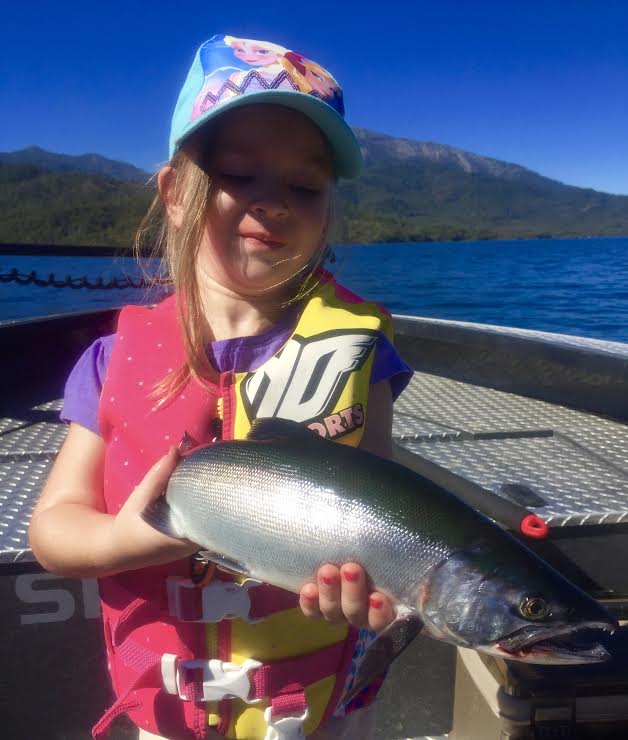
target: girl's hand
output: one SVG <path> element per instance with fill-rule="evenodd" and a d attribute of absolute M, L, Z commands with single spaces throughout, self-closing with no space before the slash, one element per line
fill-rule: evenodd
<path fill-rule="evenodd" d="M 120 572 L 181 559 L 199 549 L 194 544 L 169 537 L 155 530 L 142 519 L 141 513 L 148 503 L 162 494 L 179 458 L 176 448 L 169 451 L 145 476 L 115 516 L 107 513 L 103 490 L 105 443 L 100 436 L 76 423 L 72 423 L 33 513 L 29 527 L 29 541 L 40 564 L 48 571 L 67 577 L 79 578 L 108 576 Z"/>
<path fill-rule="evenodd" d="M 111 528 L 111 553 L 112 565 L 117 569 L 126 570 L 166 563 L 187 557 L 197 551 L 199 547 L 191 542 L 170 537 L 155 529 L 143 520 L 141 514 L 148 504 L 163 494 L 168 482 L 180 458 L 177 448 L 173 448 L 150 469 L 141 482 L 133 491 L 113 520 Z"/>
<path fill-rule="evenodd" d="M 368 592 L 366 573 L 362 567 L 354 563 L 348 563 L 339 568 L 330 564 L 325 565 L 320 568 L 317 575 L 317 583 L 308 583 L 303 586 L 300 595 L 300 606 L 305 615 L 314 618 L 324 618 L 328 621 L 339 623 L 347 621 L 354 627 L 367 627 L 380 632 L 394 620 L 393 604 L 389 598 L 378 592 Z"/>

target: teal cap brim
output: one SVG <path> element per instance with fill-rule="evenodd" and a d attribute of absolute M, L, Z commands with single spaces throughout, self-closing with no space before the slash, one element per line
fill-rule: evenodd
<path fill-rule="evenodd" d="M 319 127 L 329 142 L 333 157 L 336 177 L 353 178 L 360 174 L 363 161 L 359 144 L 353 132 L 341 115 L 325 102 L 310 94 L 288 90 L 264 90 L 249 93 L 222 102 L 214 108 L 206 111 L 177 138 L 170 141 L 170 159 L 174 155 L 187 138 L 206 124 L 228 110 L 238 107 L 256 103 L 277 104 L 303 113 Z"/>

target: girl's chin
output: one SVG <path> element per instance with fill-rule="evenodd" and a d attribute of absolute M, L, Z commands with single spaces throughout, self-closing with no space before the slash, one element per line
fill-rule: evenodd
<path fill-rule="evenodd" d="M 296 277 L 294 272 L 282 271 L 275 269 L 268 270 L 250 270 L 243 274 L 235 275 L 223 281 L 222 285 L 232 292 L 245 297 L 253 297 L 262 295 L 268 297 L 276 296 L 283 297 Z"/>
<path fill-rule="evenodd" d="M 242 264 L 225 265 L 221 268 L 218 264 L 210 265 L 205 265 L 200 269 L 205 276 L 206 287 L 211 289 L 212 283 L 215 288 L 244 297 L 254 297 L 258 296 L 269 297 L 277 296 L 283 299 L 293 283 L 303 277 L 305 264 L 300 260 L 281 262 L 276 260 L 268 261 L 264 259 L 250 259 Z"/>
<path fill-rule="evenodd" d="M 259 261 L 251 260 L 245 268 L 233 275 L 234 281 L 242 288 L 256 290 L 264 289 L 269 290 L 276 288 L 281 292 L 296 279 L 303 275 L 304 265 L 300 262 L 287 261 L 283 263 Z"/>

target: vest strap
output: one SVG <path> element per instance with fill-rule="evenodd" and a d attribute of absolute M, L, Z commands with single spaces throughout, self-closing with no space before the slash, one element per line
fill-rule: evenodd
<path fill-rule="evenodd" d="M 294 711 L 295 707 L 303 711 L 301 704 L 295 705 L 287 700 L 292 694 L 303 694 L 303 686 L 315 683 L 330 674 L 330 666 L 337 666 L 341 660 L 346 646 L 342 641 L 307 655 L 289 658 L 265 664 L 250 658 L 240 665 L 214 659 L 183 660 L 172 654 L 162 655 L 161 672 L 156 683 L 163 685 L 168 694 L 178 695 L 184 701 L 199 699 L 203 701 L 219 701 L 223 699 L 237 697 L 250 705 L 266 698 L 284 697 L 273 703 L 275 715 Z M 201 688 L 200 694 L 191 695 L 186 688 L 192 684 Z"/>
<path fill-rule="evenodd" d="M 229 581 L 215 579 L 203 587 L 199 587 L 190 580 L 171 576 L 167 583 L 169 614 L 182 622 L 217 622 L 223 619 L 240 618 L 249 623 L 257 622 L 273 613 L 297 607 L 299 601 L 297 595 L 283 589 L 267 585 L 253 579 L 247 579 L 241 584 Z"/>
<path fill-rule="evenodd" d="M 119 647 L 134 629 L 144 624 L 147 619 L 159 617 L 166 610 L 175 618 L 183 622 L 218 622 L 224 618 L 241 618 L 250 623 L 259 621 L 273 613 L 298 607 L 299 600 L 297 595 L 283 589 L 267 585 L 253 579 L 247 579 L 240 585 L 230 580 L 213 580 L 207 586 L 199 587 L 192 580 L 174 576 L 167 578 L 167 594 L 150 599 L 138 598 L 132 601 L 122 612 L 112 632 L 112 640 L 114 647 Z"/>
<path fill-rule="evenodd" d="M 342 658 L 346 644 L 342 641 L 319 650 L 308 655 L 293 657 L 265 664 L 252 673 L 255 697 L 273 697 L 290 693 L 295 684 L 303 686 L 317 682 L 330 674 L 330 666 L 338 666 Z M 278 705 L 276 713 L 286 713 Z"/>
<path fill-rule="evenodd" d="M 268 729 L 265 740 L 291 740 L 302 737 L 302 725 L 307 717 L 307 706 L 303 687 L 322 679 L 329 673 L 329 664 L 340 661 L 345 647 L 344 643 L 340 642 L 306 656 L 291 658 L 263 665 L 249 658 L 241 666 L 217 660 L 182 660 L 171 654 L 163 655 L 161 661 L 149 666 L 113 704 L 93 727 L 92 736 L 94 740 L 101 740 L 106 737 L 111 723 L 120 715 L 142 707 L 141 699 L 128 699 L 132 694 L 142 688 L 165 688 L 168 693 L 177 694 L 182 700 L 195 702 L 238 697 L 250 704 L 259 702 L 264 698 L 271 698 L 271 704 L 265 712 Z M 284 718 L 274 720 L 277 715 Z M 207 673 L 213 676 L 207 680 Z"/>
<path fill-rule="evenodd" d="M 251 681 L 249 674 L 252 670 L 261 667 L 263 663 L 249 658 L 240 665 L 216 659 L 181 660 L 173 654 L 163 654 L 161 661 L 161 675 L 165 690 L 170 694 L 177 694 L 183 701 L 219 701 L 226 698 L 238 698 L 250 704 L 256 703 L 262 699 L 251 695 Z M 200 693 L 196 691 L 190 692 L 189 687 L 200 687 Z"/>

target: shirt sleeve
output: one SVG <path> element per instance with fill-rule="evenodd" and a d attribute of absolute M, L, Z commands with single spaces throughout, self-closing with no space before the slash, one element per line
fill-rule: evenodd
<path fill-rule="evenodd" d="M 115 334 L 96 339 L 84 352 L 75 365 L 66 382 L 63 405 L 60 415 L 62 422 L 75 422 L 99 435 L 98 418 L 98 410 L 100 398 L 115 338 Z"/>
<path fill-rule="evenodd" d="M 371 373 L 371 383 L 372 385 L 383 380 L 390 380 L 393 401 L 395 401 L 408 384 L 414 372 L 412 368 L 402 359 L 397 350 L 391 342 L 384 334 L 380 334 L 376 346 L 376 352 Z"/>

